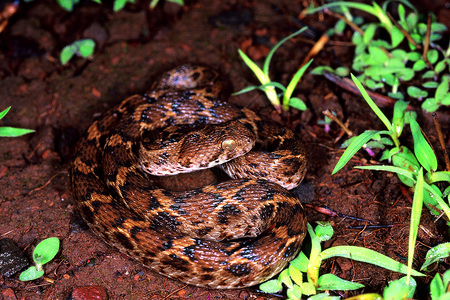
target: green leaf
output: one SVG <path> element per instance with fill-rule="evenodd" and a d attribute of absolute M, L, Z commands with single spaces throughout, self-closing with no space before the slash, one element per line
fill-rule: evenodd
<path fill-rule="evenodd" d="M 292 287 L 287 290 L 286 294 L 290 300 L 300 300 L 302 296 L 302 291 L 301 287 L 297 285 L 293 285 Z"/>
<path fill-rule="evenodd" d="M 332 172 L 332 174 L 334 174 L 347 164 L 348 161 L 353 157 L 355 153 L 361 149 L 374 135 L 384 133 L 391 133 L 387 131 L 382 132 L 374 131 L 365 131 L 365 132 L 359 135 L 349 146 L 345 151 L 339 160 Z"/>
<path fill-rule="evenodd" d="M 307 107 L 305 103 L 300 99 L 296 97 L 291 97 L 289 101 L 289 105 L 299 110 L 303 111 L 307 110 Z"/>
<path fill-rule="evenodd" d="M 435 111 L 439 108 L 439 104 L 436 102 L 435 98 L 427 98 L 422 104 L 422 109 L 430 113 Z"/>
<path fill-rule="evenodd" d="M 93 40 L 89 39 L 86 39 L 76 42 L 78 47 L 79 47 L 77 54 L 78 54 L 82 57 L 86 58 L 91 57 L 94 51 L 95 47 L 95 43 Z"/>
<path fill-rule="evenodd" d="M 426 68 L 427 66 L 424 60 L 422 59 L 420 59 L 414 63 L 413 68 L 414 71 L 420 71 Z"/>
<path fill-rule="evenodd" d="M 309 260 L 306 256 L 303 251 L 300 251 L 299 255 L 293 260 L 290 263 L 290 265 L 292 265 L 297 269 L 302 272 L 307 272 L 307 271 Z"/>
<path fill-rule="evenodd" d="M 404 126 L 405 120 L 405 112 L 409 102 L 407 102 L 399 100 L 395 102 L 392 123 L 393 130 L 397 139 L 401 134 Z"/>
<path fill-rule="evenodd" d="M 396 153 L 392 155 L 392 165 L 399 167 L 408 171 L 415 174 L 419 171 L 420 167 L 419 163 L 414 155 L 407 147 L 401 146 L 400 151 L 392 149 L 391 151 L 396 151 Z M 415 183 L 415 180 L 413 180 L 400 174 L 398 176 L 401 181 L 406 185 L 410 187 L 413 187 Z"/>
<path fill-rule="evenodd" d="M 443 61 L 439 61 L 436 65 L 435 68 L 435 72 L 438 74 L 442 72 L 446 67 L 447 65 L 447 61 L 445 60 L 441 60 Z M 434 73 L 433 71 L 432 73 Z"/>
<path fill-rule="evenodd" d="M 438 86 L 436 90 L 435 97 L 437 103 L 440 103 L 448 93 L 449 89 L 449 81 L 444 79 Z"/>
<path fill-rule="evenodd" d="M 275 279 L 273 279 L 260 284 L 259 288 L 264 292 L 267 293 L 275 293 L 280 292 L 283 288 L 283 287 L 280 280 Z"/>
<path fill-rule="evenodd" d="M 414 98 L 416 98 L 420 99 L 425 98 L 428 94 L 429 93 L 425 91 L 418 88 L 414 86 L 409 86 L 407 89 L 407 91 L 408 95 Z"/>
<path fill-rule="evenodd" d="M 413 298 L 415 289 L 417 285 L 414 279 L 412 278 L 411 277 L 410 281 L 408 285 L 406 281 L 406 276 L 401 278 L 390 282 L 388 286 L 384 290 L 383 294 L 384 300 L 392 300 L 405 299 L 409 299 Z"/>
<path fill-rule="evenodd" d="M 416 157 L 419 162 L 428 172 L 432 172 L 437 170 L 437 159 L 431 147 L 428 143 L 424 137 L 418 124 L 416 120 L 410 120 L 410 124 L 411 130 L 413 136 L 414 144 L 414 153 Z"/>
<path fill-rule="evenodd" d="M 57 2 L 61 8 L 65 9 L 67 11 L 71 12 L 73 9 L 74 4 L 76 4 L 80 1 L 76 0 L 77 1 L 69 0 L 57 0 Z"/>
<path fill-rule="evenodd" d="M 445 288 L 439 273 L 437 273 L 430 283 L 430 294 L 432 299 L 440 299 L 440 295 L 441 297 L 444 293 L 445 295 Z"/>
<path fill-rule="evenodd" d="M 0 119 L 2 119 L 9 111 L 11 107 L 10 105 L 9 107 L 4 110 L 1 112 L 0 113 Z"/>
<path fill-rule="evenodd" d="M 283 101 L 284 109 L 287 110 L 290 103 L 290 99 L 293 92 L 298 83 L 308 67 L 312 63 L 313 59 L 310 60 L 310 61 L 303 66 L 297 71 L 288 85 L 284 94 Z M 303 101 L 301 101 L 303 104 L 304 105 Z"/>
<path fill-rule="evenodd" d="M 439 83 L 434 81 L 429 81 L 431 82 L 426 82 L 421 85 L 425 88 L 437 88 L 437 87 Z"/>
<path fill-rule="evenodd" d="M 434 65 L 437 61 L 439 57 L 439 54 L 437 50 L 435 49 L 430 49 L 427 54 L 427 58 L 430 63 Z"/>
<path fill-rule="evenodd" d="M 37 279 L 43 276 L 44 275 L 44 271 L 43 270 L 39 271 L 37 270 L 36 266 L 31 266 L 20 274 L 19 279 L 22 281 L 28 281 Z"/>
<path fill-rule="evenodd" d="M 406 274 L 407 268 L 408 267 L 388 257 L 373 250 L 366 248 L 354 246 L 336 246 L 327 249 L 321 252 L 319 256 L 322 260 L 327 259 L 333 257 L 343 257 L 362 262 L 373 264 L 384 268 L 393 271 Z M 417 276 L 425 276 L 425 275 L 412 269 L 412 275 Z"/>
<path fill-rule="evenodd" d="M 296 284 L 301 286 L 303 282 L 303 275 L 301 271 L 294 266 L 295 265 L 290 264 L 289 267 L 289 273 L 292 279 L 295 283 Z"/>
<path fill-rule="evenodd" d="M 387 118 L 376 105 L 367 93 L 361 84 L 356 77 L 352 74 L 351 75 L 352 79 L 366 101 L 369 105 L 370 107 L 381 120 L 387 128 L 389 130 L 391 130 L 391 125 L 388 119 Z"/>
<path fill-rule="evenodd" d="M 423 186 L 424 182 L 423 175 L 423 168 L 420 168 L 417 178 L 417 182 L 414 189 L 414 195 L 413 199 L 411 217 L 409 234 L 408 253 L 408 264 L 407 277 L 406 282 L 409 282 L 412 270 L 412 266 L 414 257 L 414 253 L 417 236 L 423 204 L 423 196 L 424 190 Z"/>
<path fill-rule="evenodd" d="M 440 260 L 450 256 L 450 243 L 442 243 L 428 250 L 427 255 L 426 253 L 425 261 L 420 270 L 424 270 L 430 265 L 439 261 Z"/>
<path fill-rule="evenodd" d="M 0 127 L 0 137 L 17 137 L 30 133 L 35 132 L 35 130 L 19 128 L 11 127 L 6 127 Z"/>
<path fill-rule="evenodd" d="M 411 52 L 407 53 L 407 59 L 411 61 L 418 61 L 422 57 L 420 53 L 416 52 Z"/>
<path fill-rule="evenodd" d="M 369 43 L 373 38 L 376 30 L 378 26 L 376 24 L 372 23 L 365 28 L 363 38 L 363 43 L 365 44 L 369 44 Z M 370 53 L 370 48 L 369 51 Z"/>
<path fill-rule="evenodd" d="M 393 25 L 391 32 L 392 47 L 394 48 L 398 46 L 403 40 L 405 37 L 401 30 L 394 26 Z"/>
<path fill-rule="evenodd" d="M 39 263 L 43 265 L 43 264 L 47 263 L 53 259 L 59 251 L 59 247 L 60 243 L 58 238 L 56 237 L 52 237 L 44 240 L 39 243 L 36 247 L 33 252 L 33 259 L 37 265 Z"/>
<path fill-rule="evenodd" d="M 348 281 L 340 278 L 332 274 L 325 274 L 319 277 L 319 287 L 316 289 L 321 291 L 326 290 L 336 290 L 343 291 L 354 290 L 365 287 L 364 286 L 364 285 L 359 283 Z"/>
<path fill-rule="evenodd" d="M 332 226 L 330 222 L 319 222 L 321 221 L 317 222 L 317 226 L 315 228 L 315 233 L 318 238 L 320 242 L 328 241 L 333 235 L 334 231 Z"/>

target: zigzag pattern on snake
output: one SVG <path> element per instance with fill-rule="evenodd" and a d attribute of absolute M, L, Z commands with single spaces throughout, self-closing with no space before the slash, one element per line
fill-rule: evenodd
<path fill-rule="evenodd" d="M 166 73 L 146 96 L 132 96 L 105 113 L 86 130 L 77 147 L 71 173 L 74 196 L 81 214 L 92 230 L 109 244 L 159 273 L 192 285 L 214 288 L 239 288 L 260 283 L 280 272 L 299 252 L 306 230 L 306 219 L 300 202 L 285 188 L 292 189 L 303 179 L 306 169 L 306 153 L 302 144 L 293 132 L 272 121 L 263 119 L 247 108 L 240 109 L 217 98 L 222 85 L 216 72 L 206 68 L 185 65 Z M 220 163 L 222 169 L 235 179 L 184 192 L 175 192 L 156 187 L 150 174 L 162 175 L 211 167 Z M 268 151 L 257 151 L 261 147 Z"/>

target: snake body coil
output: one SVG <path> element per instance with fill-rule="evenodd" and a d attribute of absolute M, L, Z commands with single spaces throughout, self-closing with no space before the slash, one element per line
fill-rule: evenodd
<path fill-rule="evenodd" d="M 304 147 L 293 132 L 269 120 L 263 120 L 250 110 L 237 108 L 216 98 L 221 86 L 216 73 L 208 69 L 185 65 L 165 74 L 147 95 L 130 97 L 104 114 L 87 129 L 77 146 L 71 174 L 74 195 L 82 215 L 92 230 L 109 244 L 159 273 L 192 285 L 214 288 L 239 288 L 263 282 L 279 272 L 297 255 L 306 232 L 306 219 L 300 202 L 287 189 L 293 188 L 303 179 L 306 169 L 306 157 Z M 157 187 L 149 174 L 165 175 L 210 167 L 220 163 L 222 169 L 235 179 L 184 192 L 173 192 Z M 253 148 L 266 148 L 269 152 L 250 150 Z"/>

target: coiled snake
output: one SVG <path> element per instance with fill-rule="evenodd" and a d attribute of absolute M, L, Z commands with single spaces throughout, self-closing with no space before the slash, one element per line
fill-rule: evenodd
<path fill-rule="evenodd" d="M 263 282 L 279 272 L 297 255 L 306 232 L 306 221 L 301 203 L 285 188 L 292 189 L 303 179 L 306 169 L 306 154 L 303 146 L 293 132 L 269 120 L 265 120 L 246 108 L 241 109 L 217 99 L 221 86 L 217 73 L 207 68 L 184 65 L 165 74 L 146 96 L 132 96 L 105 113 L 88 128 L 77 145 L 71 174 L 73 191 L 80 212 L 91 229 L 109 244 L 159 273 L 192 285 L 214 288 L 239 288 Z M 149 174 L 162 175 L 212 167 L 219 164 L 234 179 L 184 192 L 173 192 L 157 187 Z M 268 152 L 250 150 L 253 148 L 265 148 Z"/>

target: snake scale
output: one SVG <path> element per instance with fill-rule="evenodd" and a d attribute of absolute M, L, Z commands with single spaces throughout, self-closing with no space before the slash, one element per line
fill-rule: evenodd
<path fill-rule="evenodd" d="M 307 162 L 305 148 L 294 133 L 272 121 L 263 119 L 249 109 L 236 107 L 218 99 L 222 85 L 217 72 L 207 68 L 189 65 L 184 65 L 164 74 L 153 86 L 151 91 L 144 96 L 135 95 L 125 100 L 96 119 L 82 136 L 76 148 L 71 173 L 74 196 L 81 214 L 92 230 L 109 244 L 159 273 L 192 285 L 213 288 L 239 288 L 261 283 L 281 271 L 298 253 L 306 232 L 306 220 L 301 203 L 287 190 L 297 186 L 304 176 Z M 183 192 L 176 192 L 158 187 L 152 179 L 152 175 L 166 175 L 211 167 L 217 164 L 234 179 Z"/>

